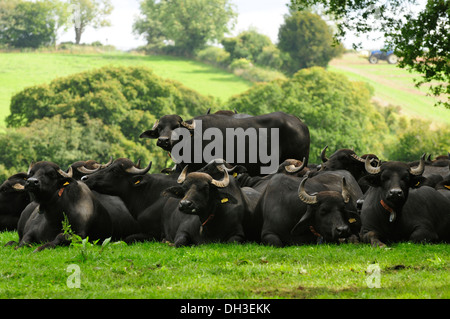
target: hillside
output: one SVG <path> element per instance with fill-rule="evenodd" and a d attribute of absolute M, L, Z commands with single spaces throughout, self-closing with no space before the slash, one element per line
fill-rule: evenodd
<path fill-rule="evenodd" d="M 198 62 L 181 58 L 162 56 L 146 56 L 124 53 L 90 54 L 34 53 L 0 53 L 0 126 L 3 125 L 3 120 L 9 113 L 10 100 L 13 95 L 26 87 L 39 84 L 48 83 L 56 78 L 108 65 L 119 66 L 146 66 L 152 68 L 156 74 L 164 78 L 174 79 L 204 95 L 211 95 L 224 102 L 233 95 L 241 93 L 251 87 L 251 83 L 223 70 Z"/>
<path fill-rule="evenodd" d="M 401 107 L 401 113 L 411 117 L 417 117 L 429 120 L 435 123 L 439 123 L 450 124 L 450 110 L 443 107 L 444 106 L 435 107 L 436 98 L 427 95 L 428 90 L 425 86 L 418 88 L 414 86 L 414 78 L 418 78 L 419 74 L 414 74 L 383 61 L 373 65 L 368 62 L 367 58 L 360 57 L 356 54 L 346 54 L 339 58 L 331 61 L 328 70 L 344 74 L 352 81 L 363 81 L 368 83 L 374 88 L 374 95 L 373 100 L 383 106 L 392 105 Z"/>

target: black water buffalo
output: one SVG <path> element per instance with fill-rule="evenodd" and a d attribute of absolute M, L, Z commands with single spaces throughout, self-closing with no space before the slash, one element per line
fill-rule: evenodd
<path fill-rule="evenodd" d="M 242 191 L 235 179 L 229 176 L 231 169 L 227 169 L 224 164 L 217 167 L 223 176 L 222 180 L 216 180 L 209 174 L 203 171 L 187 173 L 188 167 L 186 166 L 178 179 L 178 185 L 166 189 L 162 194 L 176 198 L 168 201 L 166 205 L 163 222 L 165 231 L 166 240 L 173 242 L 177 247 L 185 245 L 219 241 L 224 242 L 241 242 L 245 241 L 256 226 L 252 222 L 252 218 L 246 193 Z M 198 217 L 192 220 L 192 216 Z"/>
<path fill-rule="evenodd" d="M 10 177 L 0 185 L 0 231 L 11 231 L 16 230 L 21 213 L 30 202 L 29 194 L 25 190 L 25 186 L 27 175 L 26 173 L 19 173 Z"/>
<path fill-rule="evenodd" d="M 112 156 L 109 161 L 105 164 L 101 164 L 94 160 L 80 161 L 75 162 L 70 165 L 72 169 L 72 177 L 77 180 L 81 180 L 81 178 L 87 174 L 91 174 L 96 171 L 107 167 L 113 162 Z"/>
<path fill-rule="evenodd" d="M 445 179 L 437 184 L 435 187 L 435 189 L 450 200 L 450 176 Z"/>
<path fill-rule="evenodd" d="M 367 192 L 361 211 L 362 226 L 361 231 L 361 236 L 364 241 L 375 246 L 385 246 L 385 243 L 402 241 L 429 242 L 450 241 L 450 201 L 433 188 L 420 185 L 426 179 L 422 176 L 425 166 L 425 153 L 417 167 L 411 167 L 406 163 L 393 161 L 382 163 L 380 167 L 374 168 L 366 161 L 366 169 L 369 174 L 362 179 L 371 186 Z"/>
<path fill-rule="evenodd" d="M 373 154 L 366 154 L 360 157 L 351 149 L 339 149 L 332 154 L 329 158 L 326 155 L 326 151 L 328 147 L 327 145 L 321 152 L 321 158 L 322 162 L 320 170 L 321 171 L 346 170 L 350 172 L 357 181 L 361 178 L 367 174 L 365 167 L 365 159 L 368 158 L 371 160 L 371 165 L 375 167 L 378 165 L 379 161 L 378 157 Z M 367 188 L 362 185 L 360 185 L 364 193 Z"/>
<path fill-rule="evenodd" d="M 362 195 L 360 188 L 353 176 L 346 170 L 338 171 L 325 171 L 311 178 L 294 177 L 283 174 L 276 174 L 270 181 L 262 195 L 255 212 L 262 215 L 263 221 L 261 236 L 262 243 L 279 247 L 289 245 L 315 243 L 319 240 L 334 242 L 342 241 L 342 239 L 350 237 L 354 238 L 359 230 L 359 217 L 356 213 L 356 202 Z"/>
<path fill-rule="evenodd" d="M 309 155 L 310 137 L 308 127 L 296 117 L 282 112 L 277 112 L 263 115 L 241 118 L 227 115 L 213 114 L 198 116 L 191 120 L 185 122 L 179 115 L 166 115 L 159 119 L 151 130 L 143 132 L 139 137 L 157 139 L 157 145 L 165 150 L 173 153 L 175 147 L 180 141 L 173 139 L 173 131 L 179 128 L 185 128 L 191 133 L 184 137 L 189 140 L 180 143 L 187 146 L 182 150 L 189 154 L 183 153 L 182 158 L 173 158 L 180 165 L 176 167 L 181 170 L 188 164 L 191 171 L 197 171 L 207 164 L 212 158 L 204 158 L 205 148 L 215 148 L 216 158 L 224 158 L 230 164 L 241 164 L 246 167 L 250 175 L 263 175 L 274 172 L 280 163 L 289 158 L 305 159 L 307 165 Z M 220 134 L 220 138 L 214 135 L 208 136 L 214 133 Z M 222 156 L 218 156 L 217 152 L 221 152 Z M 278 131 L 278 140 L 275 136 Z"/>
<path fill-rule="evenodd" d="M 72 178 L 72 172 L 70 168 L 68 173 L 62 171 L 55 163 L 43 161 L 31 164 L 28 173 L 25 189 L 30 193 L 32 201 L 23 212 L 19 221 L 19 247 L 32 243 L 48 242 L 36 250 L 53 247 L 67 242 L 65 236 L 62 232 L 62 223 L 66 215 L 72 230 L 82 238 L 105 239 L 112 236 L 112 226 L 110 217 L 107 210 L 103 206 L 95 197 L 86 185 Z"/>
<path fill-rule="evenodd" d="M 161 220 L 163 208 L 168 198 L 161 196 L 161 192 L 166 188 L 177 185 L 177 176 L 173 175 L 155 174 L 147 174 L 151 167 L 151 161 L 146 168 L 137 168 L 135 164 L 130 160 L 125 158 L 119 158 L 106 168 L 92 174 L 84 176 L 81 180 L 92 190 L 101 193 L 120 197 L 138 224 L 139 229 L 136 233 L 125 238 L 125 242 L 132 243 L 130 242 L 149 240 L 161 240 L 163 235 Z"/>

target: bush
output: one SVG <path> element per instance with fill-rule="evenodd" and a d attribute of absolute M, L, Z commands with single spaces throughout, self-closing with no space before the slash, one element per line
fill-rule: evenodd
<path fill-rule="evenodd" d="M 223 68 L 227 67 L 228 64 L 230 60 L 230 54 L 223 49 L 218 47 L 210 46 L 202 50 L 197 53 L 197 59 L 205 63 L 213 65 L 219 67 L 223 67 Z"/>
<path fill-rule="evenodd" d="M 157 119 L 166 114 L 177 114 L 187 119 L 199 114 L 204 114 L 207 109 L 213 107 L 214 101 L 212 97 L 205 97 L 175 81 L 162 79 L 154 74 L 150 69 L 142 67 L 106 67 L 95 70 L 73 75 L 55 80 L 48 85 L 40 85 L 27 88 L 13 96 L 11 103 L 11 113 L 6 119 L 7 126 L 18 130 L 7 130 L 7 134 L 1 136 L 0 146 L 5 153 L 16 155 L 0 160 L 8 171 L 12 167 L 23 167 L 23 160 L 15 154 L 24 147 L 35 151 L 23 152 L 25 163 L 38 158 L 53 161 L 62 165 L 69 165 L 71 160 L 100 159 L 108 159 L 110 155 L 135 159 L 140 158 L 144 163 L 153 158 L 154 162 L 153 167 L 156 171 L 165 167 L 168 157 L 153 141 L 139 139 L 139 135 L 144 131 L 151 128 Z M 101 131 L 93 131 L 89 138 L 75 133 L 92 130 L 91 126 L 96 126 Z M 87 149 L 89 144 L 93 145 L 99 143 L 95 148 Z M 9 141 L 12 133 L 14 144 Z M 48 146 L 40 144 L 47 142 Z"/>

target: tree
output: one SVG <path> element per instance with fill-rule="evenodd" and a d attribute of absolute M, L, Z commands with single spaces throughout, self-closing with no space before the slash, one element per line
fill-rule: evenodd
<path fill-rule="evenodd" d="M 57 20 L 54 14 L 52 2 L 46 1 L 38 1 L 34 2 L 22 1 L 1 2 L 0 9 L 0 43 L 19 48 L 29 47 L 36 48 L 55 43 L 56 37 L 56 28 Z"/>
<path fill-rule="evenodd" d="M 280 50 L 289 54 L 290 58 L 284 66 L 285 70 L 290 73 L 295 73 L 297 70 L 314 66 L 326 67 L 329 61 L 343 52 L 343 45 L 333 43 L 333 35 L 330 28 L 325 21 L 321 19 L 319 15 L 308 12 L 294 12 L 290 15 L 286 15 L 284 24 L 280 26 L 278 37 L 279 42 L 278 46 Z"/>
<path fill-rule="evenodd" d="M 94 28 L 98 28 L 108 26 L 110 26 L 110 21 L 106 17 L 112 13 L 113 7 L 110 0 L 69 0 L 70 5 L 69 8 L 72 11 L 73 23 L 75 31 L 75 38 L 76 44 L 80 44 L 82 34 L 85 32 L 86 27 L 90 26 Z"/>
<path fill-rule="evenodd" d="M 236 17 L 236 14 L 229 0 L 162 0 L 157 2 L 156 0 L 145 0 L 141 2 L 141 12 L 142 16 L 136 20 L 133 27 L 136 34 L 145 36 L 150 49 L 161 48 L 171 49 L 173 53 L 186 56 L 193 56 L 196 51 L 203 49 L 209 41 L 220 41 L 229 30 L 229 24 L 233 25 Z"/>
<path fill-rule="evenodd" d="M 336 38 L 343 39 L 348 31 L 354 31 L 358 36 L 373 31 L 383 31 L 387 47 L 394 48 L 396 55 L 400 58 L 398 66 L 421 74 L 422 78 L 417 80 L 416 85 L 419 86 L 425 83 L 430 83 L 430 91 L 433 95 L 438 97 L 442 94 L 447 95 L 447 100 L 436 102 L 450 108 L 450 56 L 450 27 L 450 0 L 427 0 L 426 5 L 421 7 L 417 0 L 392 0 L 388 1 L 362 0 L 343 1 L 339 0 L 291 0 L 291 8 L 298 10 L 308 10 L 311 6 L 318 5 L 324 7 L 324 13 L 330 16 L 334 16 L 339 31 Z M 361 46 L 355 43 L 354 48 Z"/>

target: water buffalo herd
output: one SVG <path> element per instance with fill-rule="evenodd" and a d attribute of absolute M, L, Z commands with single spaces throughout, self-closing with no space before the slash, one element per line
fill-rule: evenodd
<path fill-rule="evenodd" d="M 189 132 L 181 141 L 192 147 L 191 161 L 177 161 L 175 169 L 167 169 L 162 173 L 149 173 L 152 163 L 142 165 L 127 158 L 118 158 L 102 165 L 91 159 L 74 163 L 66 170 L 49 161 L 31 162 L 27 173 L 18 173 L 8 178 L 0 187 L 0 231 L 18 231 L 19 241 L 5 244 L 19 247 L 35 243 L 41 244 L 39 250 L 69 243 L 68 235 L 62 231 L 63 220 L 67 220 L 73 232 L 84 238 L 122 240 L 130 244 L 139 241 L 165 241 L 177 247 L 214 242 L 252 242 L 279 247 L 294 245 L 322 243 L 369 243 L 375 246 L 383 246 L 395 242 L 406 241 L 431 243 L 450 242 L 450 153 L 433 160 L 425 154 L 415 162 L 383 161 L 374 154 L 357 155 L 352 149 L 339 149 L 327 157 L 327 146 L 321 153 L 322 164 L 309 163 L 310 136 L 307 126 L 295 116 L 279 112 L 256 116 L 221 111 L 213 114 L 208 113 L 186 121 L 177 115 L 167 115 L 158 120 L 152 129 L 142 132 L 141 138 L 157 139 L 157 145 L 170 153 L 181 140 L 174 141 L 172 132 L 178 128 L 184 128 Z M 205 138 L 215 145 L 216 158 L 194 157 L 208 148 Z M 256 145 L 265 150 L 252 155 L 244 150 Z M 276 168 L 269 174 L 263 174 L 260 169 L 277 163 Z M 224 139 L 207 137 L 209 132 L 222 132 Z M 203 143 L 194 146 L 195 135 L 203 136 Z M 227 135 L 230 128 L 245 135 Z M 278 129 L 276 135 L 270 135 L 265 130 Z M 231 137 L 238 141 L 230 149 Z"/>

